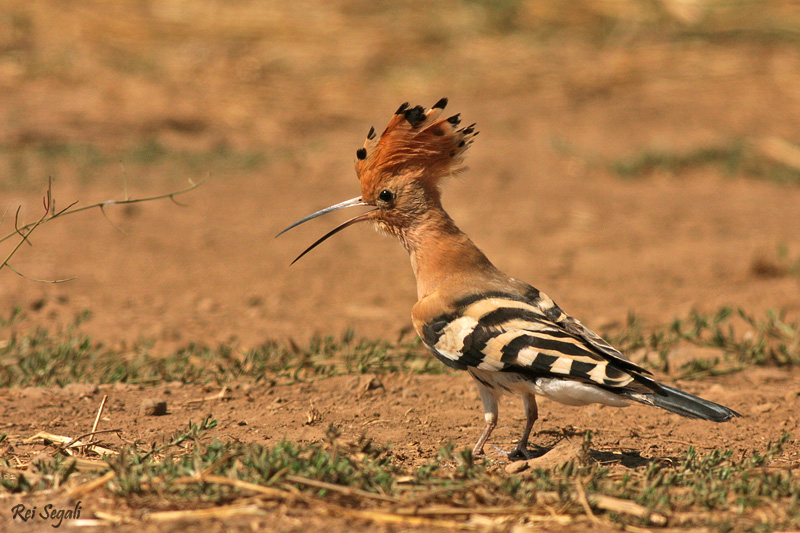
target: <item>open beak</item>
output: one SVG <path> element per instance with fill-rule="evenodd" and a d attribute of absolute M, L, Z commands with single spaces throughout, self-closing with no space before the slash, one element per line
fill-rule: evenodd
<path fill-rule="evenodd" d="M 361 197 L 357 197 L 323 209 L 316 212 L 303 218 L 289 226 L 276 235 L 276 238 L 291 229 L 319 216 L 344 208 L 356 206 L 368 206 L 372 205 L 362 201 Z M 307 248 L 290 263 L 293 264 L 321 243 L 333 235 L 353 224 L 370 219 L 370 215 L 378 209 L 375 208 L 344 222 L 330 231 Z"/>

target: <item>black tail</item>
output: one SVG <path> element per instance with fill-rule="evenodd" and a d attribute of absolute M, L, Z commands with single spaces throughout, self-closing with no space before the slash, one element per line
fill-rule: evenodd
<path fill-rule="evenodd" d="M 625 393 L 621 395 L 644 404 L 655 406 L 688 418 L 708 420 L 716 422 L 724 422 L 741 415 L 733 410 L 719 404 L 701 398 L 688 393 L 662 384 L 659 392 L 650 394 L 636 393 Z"/>

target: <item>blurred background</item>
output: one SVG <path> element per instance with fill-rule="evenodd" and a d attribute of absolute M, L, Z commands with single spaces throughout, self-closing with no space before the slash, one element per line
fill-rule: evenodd
<path fill-rule="evenodd" d="M 0 7 L 0 202 L 3 235 L 13 232 L 15 209 L 25 223 L 39 216 L 48 178 L 52 176 L 57 208 L 169 192 L 207 178 L 201 187 L 179 199 L 186 207 L 163 201 L 106 209 L 112 226 L 97 209 L 42 225 L 11 262 L 15 269 L 35 279 L 78 278 L 62 284 L 42 284 L 0 271 L 0 319 L 23 312 L 14 328 L 63 327 L 88 310 L 82 329 L 109 345 L 147 344 L 157 351 L 191 343 L 235 342 L 248 347 L 272 338 L 303 340 L 315 334 L 338 334 L 351 327 L 359 335 L 394 340 L 408 332 L 416 288 L 406 254 L 398 243 L 363 226 L 345 231 L 290 268 L 295 254 L 349 214 L 315 220 L 276 240 L 274 234 L 304 214 L 360 194 L 352 164 L 370 126 L 380 129 L 402 101 L 428 106 L 447 95 L 450 110 L 482 131 L 467 156 L 470 170 L 447 183 L 443 202 L 451 215 L 501 269 L 538 287 L 587 324 L 602 331 L 624 323 L 630 313 L 656 325 L 693 310 L 735 305 L 756 313 L 774 307 L 796 317 L 800 306 L 800 4 L 794 1 L 704 0 L 455 0 L 442 2 L 354 0 L 276 2 L 207 0 L 94 1 L 2 0 Z M 4 258 L 16 239 L 0 243 Z"/>

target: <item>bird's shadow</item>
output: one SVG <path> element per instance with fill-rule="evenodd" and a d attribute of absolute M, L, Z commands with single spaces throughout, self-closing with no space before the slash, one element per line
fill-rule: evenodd
<path fill-rule="evenodd" d="M 590 449 L 588 453 L 591 459 L 602 465 L 620 465 L 627 468 L 634 469 L 648 466 L 653 463 L 664 463 L 662 462 L 674 463 L 678 458 L 646 457 L 641 456 L 639 452 L 631 451 L 618 452 L 595 450 Z"/>
<path fill-rule="evenodd" d="M 590 462 L 594 462 L 603 466 L 611 466 L 618 465 L 631 469 L 637 469 L 654 464 L 676 465 L 681 462 L 679 457 L 671 456 L 643 457 L 639 451 L 631 450 L 618 450 L 596 449 L 589 445 L 588 449 L 582 447 L 586 435 L 579 433 L 567 433 L 563 432 L 552 432 L 555 440 L 552 444 L 546 445 L 531 444 L 528 449 L 527 457 L 515 457 L 509 460 L 513 462 L 521 460 L 533 460 L 544 458 L 550 454 L 555 463 L 563 463 L 579 457 L 578 449 L 582 449 L 582 457 Z"/>

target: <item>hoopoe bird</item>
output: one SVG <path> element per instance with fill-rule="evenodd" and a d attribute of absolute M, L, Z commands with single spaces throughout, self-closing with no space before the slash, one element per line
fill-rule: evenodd
<path fill-rule="evenodd" d="M 478 387 L 483 406 L 486 425 L 472 452 L 479 457 L 498 420 L 498 398 L 507 392 L 521 395 L 527 420 L 520 440 L 508 458 L 529 458 L 528 439 L 538 415 L 537 394 L 574 407 L 594 403 L 617 407 L 627 406 L 629 401 L 657 407 L 690 418 L 722 422 L 741 415 L 728 408 L 653 380 L 651 372 L 633 362 L 583 324 L 563 311 L 553 300 L 535 288 L 500 271 L 458 227 L 442 207 L 440 187 L 441 180 L 462 170 L 463 155 L 478 134 L 474 124 L 460 128 L 460 114 L 439 119 L 448 101 L 444 97 L 429 109 L 402 104 L 379 137 L 371 127 L 364 146 L 356 151 L 356 171 L 361 187 L 360 196 L 315 212 L 284 229 L 279 235 L 309 220 L 346 207 L 363 206 L 372 208 L 334 228 L 302 252 L 293 263 L 331 236 L 356 223 L 370 221 L 399 240 L 407 250 L 416 279 L 418 300 L 412 310 L 413 327 L 428 349 L 447 366 L 469 372 Z"/>

